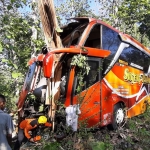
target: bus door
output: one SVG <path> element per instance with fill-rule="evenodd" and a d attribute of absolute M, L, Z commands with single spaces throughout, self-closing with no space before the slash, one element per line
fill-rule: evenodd
<path fill-rule="evenodd" d="M 76 85 L 76 88 L 74 88 L 73 95 L 73 100 L 72 104 L 74 104 L 79 103 L 80 107 L 81 113 L 79 116 L 80 123 L 83 124 L 81 123 L 87 124 L 85 125 L 89 127 L 94 126 L 99 126 L 100 120 L 101 105 L 100 88 L 101 72 L 101 68 L 102 60 L 101 58 L 89 57 L 88 58 L 87 64 L 88 63 L 90 67 L 89 75 L 86 74 L 83 79 L 83 84 L 82 88 L 81 93 L 78 93 L 76 89 L 77 89 L 79 85 L 78 83 L 79 79 L 78 79 L 79 77 L 77 76 L 78 72 L 76 72 L 76 78 L 75 76 L 76 82 L 78 84 L 73 84 Z"/>

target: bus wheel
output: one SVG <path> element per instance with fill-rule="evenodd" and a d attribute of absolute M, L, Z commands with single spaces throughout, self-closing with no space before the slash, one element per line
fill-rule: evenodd
<path fill-rule="evenodd" d="M 112 124 L 108 125 L 108 128 L 112 130 L 114 130 L 118 129 L 118 128 L 123 126 L 125 123 L 125 113 L 124 106 L 121 104 L 117 104 L 114 106 L 113 117 Z"/>

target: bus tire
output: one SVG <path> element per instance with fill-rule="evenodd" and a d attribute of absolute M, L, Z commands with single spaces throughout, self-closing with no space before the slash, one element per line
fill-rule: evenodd
<path fill-rule="evenodd" d="M 122 127 L 125 123 L 125 112 L 124 108 L 126 108 L 122 105 L 124 104 L 118 103 L 120 104 L 116 104 L 114 107 L 113 115 L 112 122 L 109 126 L 108 124 L 108 129 L 112 130 L 116 130 L 120 127 Z"/>

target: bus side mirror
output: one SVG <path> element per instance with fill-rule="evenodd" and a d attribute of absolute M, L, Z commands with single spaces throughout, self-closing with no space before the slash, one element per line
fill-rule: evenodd
<path fill-rule="evenodd" d="M 54 61 L 54 54 L 52 53 L 47 53 L 43 60 L 43 67 L 44 77 L 49 78 L 52 76 L 52 69 Z"/>

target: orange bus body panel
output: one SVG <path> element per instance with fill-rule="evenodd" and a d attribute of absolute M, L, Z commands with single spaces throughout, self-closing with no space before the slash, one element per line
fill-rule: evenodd
<path fill-rule="evenodd" d="M 85 47 L 83 49 L 81 48 L 76 48 L 70 47 L 72 48 L 64 48 L 52 50 L 50 53 L 57 53 L 55 54 L 60 53 L 68 53 L 72 54 L 70 53 L 75 54 L 80 54 L 80 53 L 84 55 L 84 54 L 89 56 L 98 57 L 103 57 L 101 58 L 106 57 L 108 57 L 109 56 L 111 52 L 108 50 L 104 50 L 95 48 Z"/>
<path fill-rule="evenodd" d="M 134 116 L 138 115 L 144 112 L 146 108 L 145 105 L 145 101 L 149 99 L 149 95 L 144 85 L 144 79 L 141 78 L 142 75 L 144 75 L 143 71 L 139 70 L 129 66 L 116 64 L 118 65 L 116 65 L 114 66 L 105 77 L 104 80 L 108 87 L 111 89 L 112 93 L 116 93 L 115 94 L 120 96 L 120 100 L 125 100 L 126 105 L 129 109 L 127 112 L 127 116 L 130 118 Z M 119 69 L 119 73 L 118 71 Z"/>
<path fill-rule="evenodd" d="M 65 104 L 66 107 L 72 104 L 70 103 L 71 101 L 71 94 L 73 86 L 72 87 L 73 84 L 75 72 L 75 67 L 72 67 L 70 73 L 70 77 L 68 85 L 68 86 L 67 90 L 68 88 L 67 92 Z"/>
<path fill-rule="evenodd" d="M 21 110 L 24 103 L 26 97 L 29 91 L 24 89 L 25 88 L 22 88 L 19 98 L 19 99 L 17 103 L 18 110 L 20 111 L 20 108 Z"/>
<path fill-rule="evenodd" d="M 79 103 L 79 99 L 81 99 L 84 97 L 83 101 L 82 99 L 81 102 L 82 101 L 80 106 L 81 114 L 79 115 L 79 119 L 81 123 L 85 123 L 89 124 L 86 126 L 90 127 L 93 126 L 97 126 L 97 122 L 98 124 L 100 120 L 100 82 L 98 82 L 96 83 L 86 90 L 81 93 L 80 95 L 76 95 L 73 99 L 73 104 L 75 104 Z M 87 122 L 84 121 L 86 120 Z"/>

